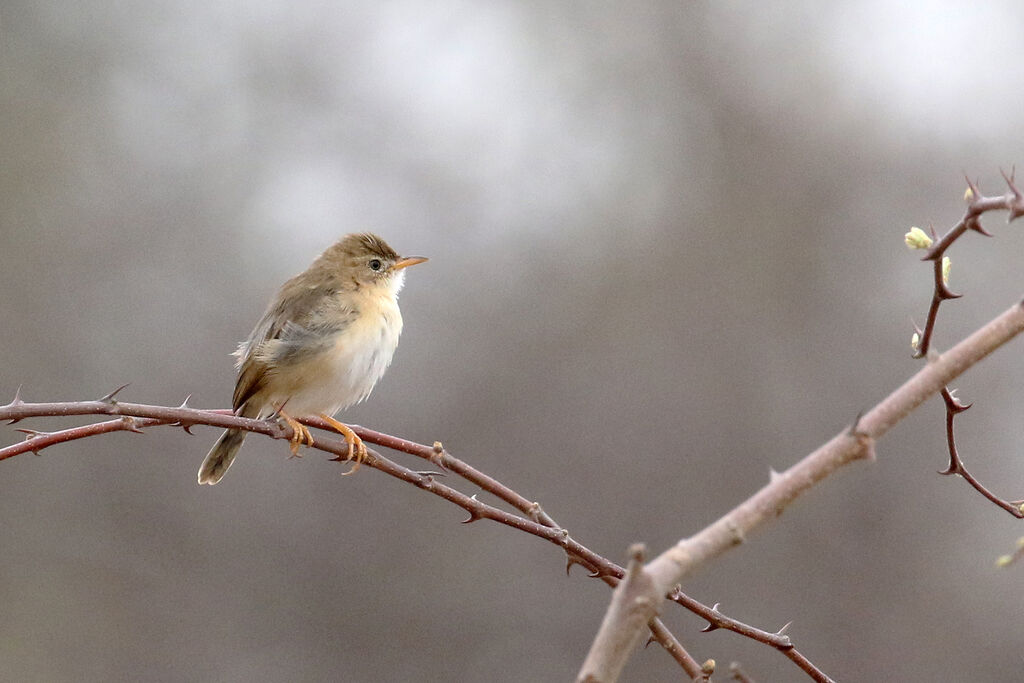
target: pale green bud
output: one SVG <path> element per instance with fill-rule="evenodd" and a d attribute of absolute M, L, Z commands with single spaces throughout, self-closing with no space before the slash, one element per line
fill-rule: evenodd
<path fill-rule="evenodd" d="M 932 245 L 933 241 L 923 230 L 916 226 L 911 228 L 909 232 L 905 234 L 904 239 L 906 245 L 911 249 L 927 249 Z"/>

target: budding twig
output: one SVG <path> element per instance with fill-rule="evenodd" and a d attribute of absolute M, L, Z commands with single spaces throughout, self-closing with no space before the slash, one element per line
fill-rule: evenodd
<path fill-rule="evenodd" d="M 989 197 L 982 196 L 976 183 L 966 178 L 968 189 L 964 196 L 968 207 L 962 219 L 940 238 L 924 242 L 918 233 L 924 234 L 917 228 L 913 228 L 904 238 L 910 248 L 924 248 L 928 250 L 922 260 L 933 262 L 933 295 L 924 328 L 915 327 L 915 358 L 925 357 L 930 349 L 939 308 L 943 301 L 962 297 L 948 288 L 948 263 L 945 252 L 968 230 L 987 236 L 993 236 L 980 224 L 980 217 L 989 211 L 1009 210 L 1008 223 L 1024 214 L 1024 198 L 1016 187 L 1013 170 L 1009 175 L 1001 171 L 1008 188 L 1008 192 L 1001 196 Z M 934 228 L 931 234 L 935 237 Z"/>

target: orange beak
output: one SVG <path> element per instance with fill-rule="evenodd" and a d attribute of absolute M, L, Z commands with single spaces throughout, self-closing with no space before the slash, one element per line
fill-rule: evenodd
<path fill-rule="evenodd" d="M 411 257 L 404 257 L 398 261 L 392 266 L 391 270 L 395 271 L 428 261 L 426 257 L 413 256 Z"/>

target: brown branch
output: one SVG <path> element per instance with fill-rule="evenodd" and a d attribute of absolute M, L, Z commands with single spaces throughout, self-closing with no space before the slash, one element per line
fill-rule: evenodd
<path fill-rule="evenodd" d="M 980 217 L 985 213 L 998 210 L 1009 210 L 1008 223 L 1024 214 L 1024 197 L 1016 187 L 1013 172 L 1009 175 L 1003 172 L 1003 177 L 1008 187 L 1007 193 L 1001 196 L 993 197 L 982 196 L 977 184 L 966 178 L 968 189 L 965 195 L 969 206 L 959 222 L 945 234 L 931 245 L 922 260 L 933 262 L 933 295 L 923 330 L 914 326 L 919 339 L 915 355 L 916 359 L 925 357 L 930 349 L 939 308 L 942 302 L 951 299 L 959 298 L 961 295 L 951 291 L 944 280 L 942 260 L 946 252 L 963 234 L 970 230 L 986 236 L 992 236 L 981 226 Z"/>
<path fill-rule="evenodd" d="M 952 393 L 948 388 L 944 387 L 941 392 L 945 404 L 946 414 L 946 427 L 947 443 L 950 461 L 946 469 L 938 473 L 944 475 L 958 475 L 983 496 L 1018 519 L 1024 518 L 1024 500 L 1008 501 L 997 496 L 978 481 L 967 469 L 958 452 L 954 436 L 953 425 L 956 415 L 969 409 L 972 404 L 962 404 Z"/>
<path fill-rule="evenodd" d="M 644 605 L 650 617 L 656 613 L 663 597 L 680 581 L 708 561 L 742 543 L 751 533 L 775 518 L 792 502 L 845 465 L 873 456 L 875 442 L 928 398 L 941 391 L 948 383 L 1024 330 L 1024 302 L 1018 302 L 946 353 L 929 360 L 928 364 L 866 414 L 850 430 L 845 430 L 783 473 L 774 476 L 766 486 L 722 517 L 692 537 L 682 539 L 648 564 L 643 570 L 650 577 L 648 600 Z M 627 658 L 640 640 L 640 632 L 628 622 L 605 620 L 592 646 L 592 651 L 603 643 L 625 641 L 633 646 L 619 649 L 620 656 Z M 628 598 L 635 604 L 637 599 L 620 588 L 614 592 L 609 611 L 622 612 L 616 604 Z M 602 633 L 607 628 L 621 629 L 627 633 L 611 638 Z M 609 671 L 620 665 L 616 662 L 608 665 Z"/>
<path fill-rule="evenodd" d="M 429 446 L 356 425 L 351 425 L 364 441 L 419 457 L 458 475 L 508 504 L 526 516 L 521 517 L 482 502 L 436 481 L 430 474 L 405 468 L 373 450 L 365 462 L 368 466 L 446 499 L 464 509 L 469 515 L 465 522 L 488 519 L 537 536 L 557 545 L 567 553 L 568 568 L 577 563 L 613 587 L 626 573 L 622 567 L 577 542 L 536 503 L 449 453 L 439 441 Z M 18 422 L 32 417 L 59 416 L 114 415 L 116 419 L 50 432 L 21 429 L 27 436 L 26 440 L 0 449 L 0 460 L 31 452 L 38 454 L 46 447 L 116 431 L 142 432 L 144 428 L 156 426 L 180 426 L 188 432 L 193 425 L 206 425 L 225 428 L 232 427 L 259 433 L 278 439 L 290 439 L 292 430 L 283 423 L 238 417 L 228 410 L 201 410 L 188 407 L 186 402 L 176 408 L 121 402 L 114 397 L 125 387 L 120 388 L 95 401 L 47 403 L 28 403 L 22 400 L 19 391 L 9 405 L 0 407 L 0 421 Z M 732 619 L 679 592 L 674 601 L 721 627 L 776 647 L 770 634 Z M 701 667 L 658 618 L 653 618 L 648 625 L 653 637 L 693 679 L 701 678 Z M 342 457 L 347 456 L 347 445 L 343 440 L 319 436 L 311 447 Z M 325 420 L 313 417 L 300 420 L 307 425 L 330 430 Z"/>

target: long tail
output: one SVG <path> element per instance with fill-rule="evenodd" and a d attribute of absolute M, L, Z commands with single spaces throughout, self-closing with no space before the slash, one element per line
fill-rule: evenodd
<path fill-rule="evenodd" d="M 200 485 L 205 484 L 214 485 L 218 483 L 231 465 L 246 436 L 245 430 L 228 429 L 221 436 L 207 455 L 198 472 L 198 481 Z M 256 417 L 258 413 L 243 408 L 240 414 L 244 417 Z"/>

